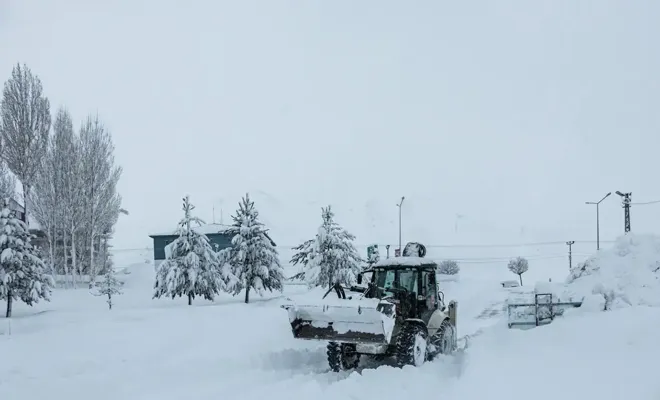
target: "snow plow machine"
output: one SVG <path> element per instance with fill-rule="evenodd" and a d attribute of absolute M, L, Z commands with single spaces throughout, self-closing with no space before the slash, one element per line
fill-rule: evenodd
<path fill-rule="evenodd" d="M 317 304 L 286 304 L 282 306 L 288 313 L 293 336 L 299 339 L 328 341 L 327 350 L 328 363 L 332 371 L 349 370 L 358 367 L 361 355 L 367 355 L 379 361 L 392 356 L 398 366 L 412 365 L 419 366 L 440 354 L 448 355 L 458 351 L 457 326 L 457 302 L 452 300 L 445 305 L 443 292 L 439 288 L 436 277 L 437 263 L 425 258 L 426 250 L 422 244 L 410 243 L 404 249 L 403 256 L 381 260 L 362 272 L 357 278 L 357 285 L 346 288 L 336 283 Z M 467 348 L 467 338 L 461 339 L 464 343 L 460 350 Z M 333 290 L 337 295 L 328 296 Z"/>

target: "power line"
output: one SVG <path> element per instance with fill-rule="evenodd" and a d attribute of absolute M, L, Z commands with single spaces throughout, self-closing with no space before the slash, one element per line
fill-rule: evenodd
<path fill-rule="evenodd" d="M 468 261 L 454 260 L 463 264 L 490 264 L 500 262 L 506 262 L 512 258 L 507 258 L 500 260 L 482 260 Z M 530 261 L 546 260 L 551 259 L 559 259 L 567 257 L 564 253 L 563 255 L 543 256 L 532 258 L 533 257 L 526 258 Z M 437 258 L 433 258 L 433 260 L 437 261 L 441 261 L 444 259 Z"/>
<path fill-rule="evenodd" d="M 530 242 L 526 243 L 506 244 L 464 244 L 442 245 L 425 245 L 425 247 L 430 248 L 494 248 L 517 247 L 530 247 L 537 246 L 560 245 L 565 245 L 565 241 L 551 241 L 547 242 Z M 587 244 L 591 244 L 596 243 L 596 241 L 590 240 L 585 240 L 581 241 L 575 241 L 575 243 Z M 600 241 L 603 243 L 615 243 L 614 239 L 609 241 Z M 355 245 L 355 247 L 367 247 L 369 246 L 363 245 Z M 284 247 L 289 247 L 287 246 L 281 246 Z M 382 245 L 378 244 L 380 246 Z"/>
<path fill-rule="evenodd" d="M 519 256 L 521 255 L 509 256 L 485 257 L 469 257 L 465 258 L 461 257 L 446 257 L 442 258 L 432 257 L 432 259 L 450 259 L 454 261 L 460 262 L 481 261 L 507 261 L 513 258 L 522 257 L 530 260 L 535 259 L 556 258 L 560 258 L 565 257 L 565 254 L 539 254 L 535 255 L 527 255 Z M 589 256 L 592 254 L 586 253 L 573 253 L 573 255 L 582 256 Z"/>
<path fill-rule="evenodd" d="M 439 245 L 424 245 L 428 248 L 496 248 L 519 247 L 550 246 L 548 245 L 565 245 L 565 241 L 549 241 L 547 242 L 532 242 L 508 244 L 461 244 Z M 146 251 L 153 251 L 153 247 L 144 247 L 140 248 L 113 248 L 112 252 Z M 280 249 L 292 249 L 299 245 L 277 245 L 276 247 Z M 596 243 L 596 241 L 586 240 L 581 241 L 575 241 L 575 243 L 588 244 Z M 355 247 L 360 248 L 366 248 L 371 245 L 356 244 Z M 609 241 L 600 241 L 603 243 L 615 243 L 614 239 Z M 386 244 L 378 244 L 378 246 L 386 247 Z M 396 245 L 391 244 L 392 247 L 396 247 Z"/>
<path fill-rule="evenodd" d="M 631 205 L 647 205 L 660 203 L 660 200 L 655 200 L 657 201 L 641 202 L 635 203 L 631 203 Z"/>

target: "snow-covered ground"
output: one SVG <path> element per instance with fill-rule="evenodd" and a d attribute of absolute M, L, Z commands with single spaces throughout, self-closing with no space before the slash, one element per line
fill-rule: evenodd
<path fill-rule="evenodd" d="M 42 303 L 32 308 L 17 304 L 13 320 L 0 319 L 0 398 L 25 400 L 51 398 L 74 400 L 85 399 L 234 399 L 356 399 L 375 396 L 380 399 L 425 397 L 464 400 L 491 398 L 500 399 L 659 399 L 660 389 L 653 362 L 660 358 L 660 344 L 656 338 L 660 317 L 659 308 L 640 306 L 606 312 L 576 309 L 547 326 L 526 330 L 507 329 L 504 303 L 512 289 L 501 288 L 500 281 L 515 278 L 505 269 L 486 265 L 463 268 L 459 278 L 442 282 L 446 298 L 459 300 L 459 335 L 476 333 L 464 355 L 440 358 L 419 368 L 369 365 L 366 361 L 356 372 L 328 373 L 324 343 L 293 340 L 285 311 L 278 306 L 286 300 L 278 293 L 254 300 L 253 304 L 242 304 L 242 296 L 223 296 L 212 303 L 197 299 L 190 308 L 184 299 L 152 301 L 153 267 L 139 258 L 117 275 L 126 281 L 123 296 L 118 296 L 111 312 L 103 299 L 91 296 L 86 289 L 56 290 L 51 303 Z M 534 289 L 533 281 L 563 280 L 567 272 L 563 263 L 553 268 L 533 269 L 523 276 L 525 288 Z M 284 295 L 299 300 L 314 295 L 303 286 L 286 286 Z"/>

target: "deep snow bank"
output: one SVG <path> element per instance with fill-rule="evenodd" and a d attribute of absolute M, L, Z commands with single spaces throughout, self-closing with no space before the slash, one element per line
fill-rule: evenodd
<path fill-rule="evenodd" d="M 474 341 L 466 354 L 466 358 L 460 378 L 443 398 L 447 399 L 466 400 L 494 398 L 511 400 L 520 399 L 550 400 L 627 399 L 659 399 L 660 392 L 655 365 L 660 349 L 655 332 L 660 316 L 655 309 L 641 307 L 634 309 L 582 314 L 579 318 L 559 319 L 549 325 L 533 330 L 510 330 L 501 325 L 494 327 Z"/>
<path fill-rule="evenodd" d="M 584 306 L 588 308 L 607 309 L 641 305 L 646 306 L 660 306 L 660 237 L 653 235 L 639 235 L 629 234 L 618 238 L 611 248 L 603 249 L 573 269 L 566 280 L 563 292 L 564 296 L 579 297 L 584 296 L 585 300 Z"/>

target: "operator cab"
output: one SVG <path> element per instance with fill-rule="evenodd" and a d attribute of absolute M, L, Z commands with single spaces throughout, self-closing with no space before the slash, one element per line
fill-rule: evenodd
<path fill-rule="evenodd" d="M 363 274 L 370 273 L 371 277 L 364 297 L 386 299 L 398 305 L 403 318 L 416 318 L 427 321 L 435 310 L 444 310 L 444 295 L 438 289 L 436 278 L 437 264 L 427 259 L 407 257 L 387 259 L 375 264 L 372 268 L 363 272 Z M 361 273 L 358 277 L 358 284 L 362 284 L 363 277 Z"/>

